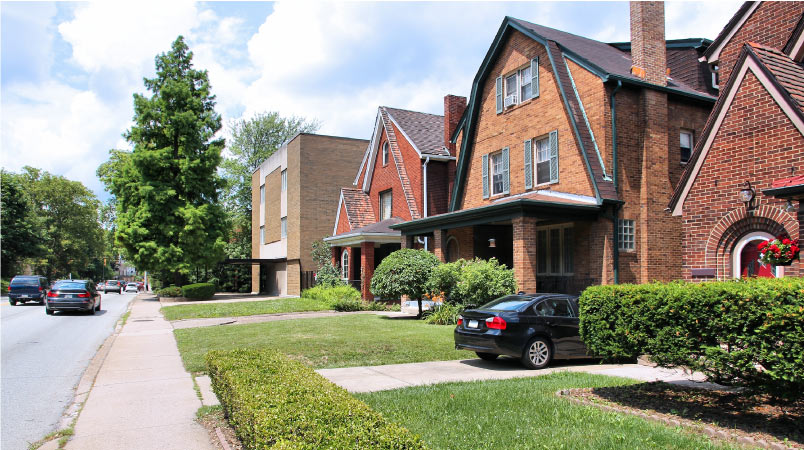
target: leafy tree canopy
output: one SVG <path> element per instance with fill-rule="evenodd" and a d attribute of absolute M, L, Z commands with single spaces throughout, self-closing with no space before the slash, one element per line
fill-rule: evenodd
<path fill-rule="evenodd" d="M 0 170 L 0 198 L 1 204 L 0 225 L 0 249 L 2 254 L 0 263 L 3 277 L 11 277 L 19 271 L 19 263 L 25 258 L 44 257 L 46 250 L 44 243 L 46 236 L 44 222 L 38 215 L 33 202 L 25 188 L 21 176 L 4 170 Z"/>

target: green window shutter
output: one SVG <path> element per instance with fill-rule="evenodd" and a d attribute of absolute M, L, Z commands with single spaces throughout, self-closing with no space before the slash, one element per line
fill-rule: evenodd
<path fill-rule="evenodd" d="M 502 76 L 496 78 L 496 113 L 498 114 L 502 113 L 503 109 L 503 96 L 502 89 L 503 85 L 502 80 Z"/>
<path fill-rule="evenodd" d="M 550 152 L 550 182 L 558 182 L 558 163 L 559 165 L 558 156 L 558 134 L 556 130 L 550 132 L 549 136 Z"/>
<path fill-rule="evenodd" d="M 533 154 L 532 149 L 532 140 L 524 140 L 524 169 L 525 189 L 531 189 L 533 184 L 532 181 L 533 172 L 532 163 L 532 158 Z"/>
<path fill-rule="evenodd" d="M 503 193 L 506 194 L 510 192 L 509 171 L 509 149 L 510 148 L 506 147 L 502 149 L 502 155 L 503 173 L 504 171 L 503 178 Z"/>
<path fill-rule="evenodd" d="M 489 189 L 488 170 L 488 166 L 489 158 L 487 153 L 482 156 L 482 171 L 481 169 L 482 177 L 482 188 L 483 198 L 489 198 Z"/>
<path fill-rule="evenodd" d="M 535 98 L 539 96 L 539 66 L 538 61 L 539 63 L 538 57 L 531 60 L 531 86 L 532 98 Z"/>

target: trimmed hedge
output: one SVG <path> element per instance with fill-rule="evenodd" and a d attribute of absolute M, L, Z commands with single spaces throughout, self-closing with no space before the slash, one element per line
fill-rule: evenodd
<path fill-rule="evenodd" d="M 641 354 L 650 354 L 653 361 L 662 366 L 685 366 L 705 374 L 710 380 L 721 384 L 739 386 L 789 399 L 804 398 L 804 278 L 782 278 L 700 283 L 677 282 L 662 284 L 593 286 L 584 291 L 580 299 L 580 333 L 589 350 L 596 355 L 607 357 L 635 357 Z"/>
<path fill-rule="evenodd" d="M 301 295 L 302 297 L 314 299 L 322 302 L 331 305 L 337 302 L 351 301 L 352 302 L 360 302 L 361 298 L 361 293 L 356 289 L 350 285 L 342 284 L 331 286 L 317 284 L 316 286 L 304 290 Z"/>
<path fill-rule="evenodd" d="M 189 299 L 202 300 L 209 299 L 214 296 L 216 289 L 215 283 L 196 283 L 194 284 L 186 285 L 181 288 L 182 296 Z"/>
<path fill-rule="evenodd" d="M 182 297 L 182 288 L 172 285 L 161 289 L 157 289 L 155 293 L 159 297 Z"/>
<path fill-rule="evenodd" d="M 245 448 L 254 449 L 355 449 L 359 448 L 386 449 L 425 449 L 422 441 L 403 427 L 387 421 L 378 413 L 343 389 L 333 384 L 310 368 L 274 350 L 252 350 L 240 349 L 232 351 L 212 351 L 205 356 L 214 391 L 220 400 L 226 416 Z"/>

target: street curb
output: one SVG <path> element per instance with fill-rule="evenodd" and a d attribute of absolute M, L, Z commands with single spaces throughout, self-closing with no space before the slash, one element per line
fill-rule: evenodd
<path fill-rule="evenodd" d="M 87 368 L 84 372 L 75 389 L 75 395 L 72 402 L 64 411 L 57 430 L 65 429 L 74 425 L 93 386 L 96 378 L 116 338 L 120 333 L 123 327 L 121 320 L 118 320 L 113 333 L 106 339 L 90 362 Z M 125 311 L 121 317 L 130 311 L 134 302 L 138 299 L 140 294 L 138 294 L 128 305 L 126 312 Z"/>

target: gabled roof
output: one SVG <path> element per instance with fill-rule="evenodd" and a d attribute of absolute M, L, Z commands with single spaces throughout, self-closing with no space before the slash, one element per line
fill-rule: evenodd
<path fill-rule="evenodd" d="M 746 1 L 738 10 L 721 31 L 704 54 L 703 57 L 707 62 L 712 63 L 718 60 L 722 49 L 756 9 L 761 2 L 757 1 Z"/>
<path fill-rule="evenodd" d="M 431 114 L 412 111 L 388 107 L 383 107 L 391 118 L 421 156 L 432 155 L 450 157 L 448 150 L 444 146 L 444 117 L 440 115 Z"/>
<path fill-rule="evenodd" d="M 390 226 L 403 222 L 403 219 L 396 217 L 391 218 L 329 237 L 322 239 L 332 246 L 354 246 L 363 242 L 386 243 L 398 243 L 401 235 L 400 231 L 391 229 Z"/>
<path fill-rule="evenodd" d="M 767 92 L 779 106 L 798 130 L 804 135 L 804 112 L 802 106 L 804 99 L 804 67 L 777 50 L 752 43 L 744 45 L 730 78 L 707 121 L 701 136 L 674 192 L 668 207 L 674 215 L 681 215 L 683 204 L 707 156 L 713 141 L 730 108 L 737 93 L 748 71 L 752 72 L 760 82 Z"/>
<path fill-rule="evenodd" d="M 352 230 L 362 227 L 375 222 L 376 218 L 369 196 L 360 189 L 348 188 L 341 188 L 341 195 L 342 199 L 347 215 L 347 219 Z M 336 228 L 337 226 L 337 218 L 336 220 Z"/>
<path fill-rule="evenodd" d="M 461 129 L 464 136 L 461 146 L 449 211 L 455 211 L 462 198 L 467 168 L 471 161 L 472 139 L 480 106 L 480 88 L 488 76 L 494 61 L 503 48 L 506 37 L 514 31 L 519 31 L 527 37 L 545 46 L 574 134 L 582 155 L 599 202 L 618 199 L 611 180 L 606 174 L 589 126 L 582 118 L 582 106 L 572 87 L 571 75 L 568 71 L 566 60 L 571 60 L 598 76 L 604 81 L 615 81 L 714 103 L 716 97 L 687 85 L 682 81 L 670 79 L 666 86 L 651 84 L 631 74 L 632 61 L 629 54 L 608 44 L 507 16 L 503 21 L 473 81 L 470 99 L 459 126 L 451 137 L 454 142 Z"/>
<path fill-rule="evenodd" d="M 799 20 L 799 21 L 784 48 L 783 47 L 783 52 L 795 60 L 800 60 L 801 56 L 804 51 L 804 15 L 803 13 Z"/>

